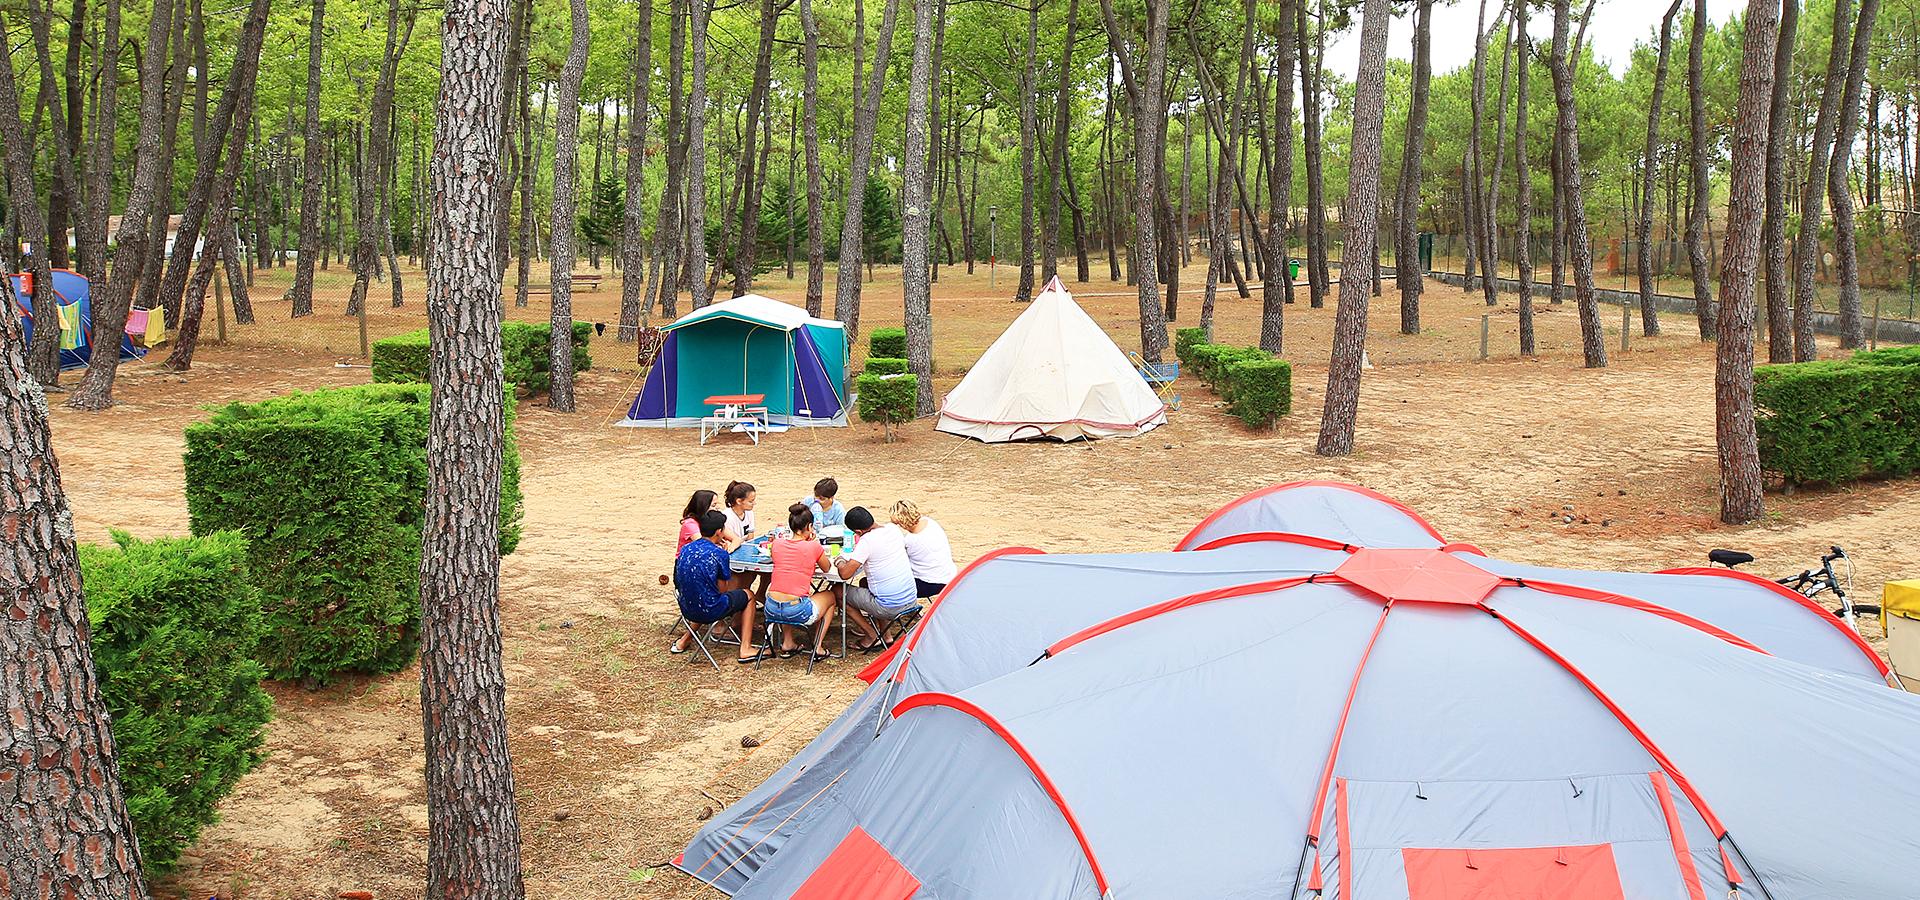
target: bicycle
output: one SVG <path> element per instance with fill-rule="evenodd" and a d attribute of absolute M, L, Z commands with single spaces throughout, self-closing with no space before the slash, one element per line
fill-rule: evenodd
<path fill-rule="evenodd" d="M 1806 569 L 1796 575 L 1777 579 L 1776 582 L 1810 599 L 1816 600 L 1822 595 L 1830 592 L 1839 604 L 1831 610 L 1853 630 L 1859 634 L 1858 614 L 1877 615 L 1882 611 L 1878 604 L 1856 604 L 1851 600 L 1850 591 L 1853 585 L 1853 568 L 1851 559 L 1841 547 L 1836 545 L 1829 548 L 1831 552 L 1821 556 L 1820 570 Z M 1756 560 L 1751 553 L 1715 548 L 1708 555 L 1710 561 L 1730 569 Z M 1842 559 L 1846 564 L 1845 586 L 1835 571 L 1833 563 Z"/>

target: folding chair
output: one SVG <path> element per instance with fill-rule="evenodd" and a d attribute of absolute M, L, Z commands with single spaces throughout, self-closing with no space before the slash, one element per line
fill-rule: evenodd
<path fill-rule="evenodd" d="M 1150 363 L 1134 351 L 1127 351 L 1128 360 L 1166 406 L 1170 409 L 1179 409 L 1180 397 L 1173 389 L 1180 372 L 1179 362 L 1165 363 Z"/>
<path fill-rule="evenodd" d="M 897 616 L 883 621 L 879 624 L 878 629 L 882 642 L 887 643 L 904 638 L 920 620 L 926 608 L 924 605 L 916 605 Z"/>
<path fill-rule="evenodd" d="M 681 615 L 679 619 L 680 626 L 686 630 L 693 645 L 697 647 L 705 658 L 716 671 L 721 670 L 714 656 L 710 651 L 709 644 L 717 645 L 724 644 L 736 646 L 740 643 L 737 632 L 732 639 L 714 633 L 715 629 L 725 626 L 728 632 L 733 633 L 733 628 L 724 618 L 715 622 L 700 626 Z"/>

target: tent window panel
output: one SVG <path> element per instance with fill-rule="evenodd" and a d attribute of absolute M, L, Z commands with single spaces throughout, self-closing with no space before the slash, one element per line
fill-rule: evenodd
<path fill-rule="evenodd" d="M 920 887 L 920 881 L 864 830 L 856 826 L 792 896 L 792 900 L 908 900 Z"/>
<path fill-rule="evenodd" d="M 1402 854 L 1410 900 L 1511 900 L 1515 898 L 1556 898 L 1560 900 L 1624 900 L 1624 894 L 1610 843 L 1582 846 L 1490 849 L 1403 849 Z"/>

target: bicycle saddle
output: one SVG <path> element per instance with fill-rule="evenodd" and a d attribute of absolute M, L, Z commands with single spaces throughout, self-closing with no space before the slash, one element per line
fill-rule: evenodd
<path fill-rule="evenodd" d="M 1714 549 L 1709 552 L 1708 557 L 1711 562 L 1725 566 L 1730 569 L 1739 565 L 1752 562 L 1755 558 L 1752 554 L 1740 551 L 1723 549 Z"/>

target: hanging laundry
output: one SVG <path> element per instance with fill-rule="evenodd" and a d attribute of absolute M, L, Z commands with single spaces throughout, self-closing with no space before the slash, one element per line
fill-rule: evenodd
<path fill-rule="evenodd" d="M 164 306 L 148 310 L 149 315 L 145 330 L 145 337 L 144 344 L 149 347 L 155 347 L 167 340 L 167 331 Z"/>
<path fill-rule="evenodd" d="M 79 304 L 56 304 L 61 332 L 60 350 L 79 350 L 84 344 Z"/>
<path fill-rule="evenodd" d="M 126 334 L 133 337 L 143 345 L 146 344 L 146 332 L 149 326 L 150 309 L 136 308 L 130 311 L 125 330 Z"/>

